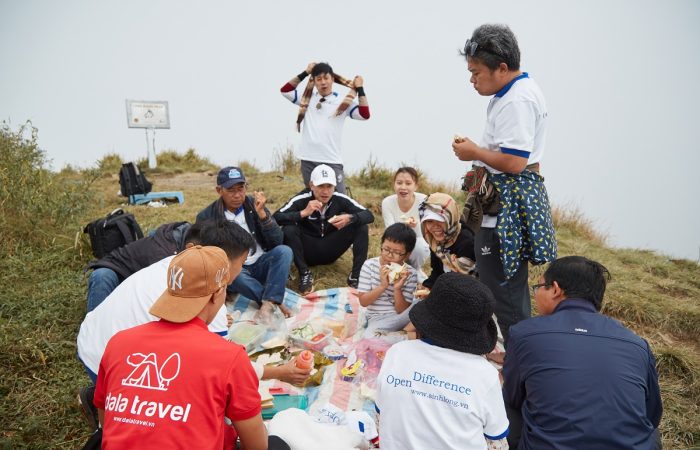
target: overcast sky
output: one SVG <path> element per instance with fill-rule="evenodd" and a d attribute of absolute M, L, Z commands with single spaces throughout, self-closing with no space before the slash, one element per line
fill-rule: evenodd
<path fill-rule="evenodd" d="M 700 2 L 694 0 L 644 1 L 538 1 L 344 2 L 308 0 L 294 5 L 287 1 L 232 2 L 136 1 L 64 1 L 0 0 L 0 118 L 17 127 L 29 118 L 39 130 L 40 143 L 58 170 L 68 163 L 84 167 L 92 165 L 103 155 L 114 151 L 129 161 L 146 155 L 145 131 L 126 126 L 125 99 L 169 101 L 172 129 L 156 131 L 156 148 L 184 151 L 191 146 L 221 166 L 246 159 L 268 169 L 275 149 L 300 142 L 295 129 L 296 108 L 279 94 L 279 88 L 312 61 L 329 61 L 337 72 L 347 77 L 363 74 L 372 116 L 370 122 L 346 122 L 342 147 L 347 171 L 357 171 L 372 154 L 391 169 L 403 162 L 419 166 L 436 180 L 457 181 L 468 165 L 456 160 L 449 144 L 455 132 L 478 140 L 482 134 L 488 98 L 481 97 L 469 86 L 466 65 L 457 52 L 476 26 L 490 21 L 509 24 L 518 37 L 522 55 L 521 67 L 537 81 L 546 96 L 549 112 L 549 132 L 542 170 L 553 203 L 579 207 L 615 245 L 655 249 L 663 253 L 697 260 L 700 254 L 700 189 L 697 182 L 700 87 Z"/>

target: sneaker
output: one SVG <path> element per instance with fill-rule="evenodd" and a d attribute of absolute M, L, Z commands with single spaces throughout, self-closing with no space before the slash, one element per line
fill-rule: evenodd
<path fill-rule="evenodd" d="M 92 430 L 96 430 L 99 429 L 99 422 L 97 410 L 93 403 L 93 401 L 95 386 L 91 386 L 87 387 L 80 388 L 77 399 L 82 411 Z"/>
<path fill-rule="evenodd" d="M 359 281 L 359 277 L 354 276 L 351 274 L 350 274 L 347 279 L 347 284 L 349 287 L 357 289 L 358 287 Z"/>
<path fill-rule="evenodd" d="M 313 291 L 314 289 L 313 285 L 314 281 L 311 271 L 307 269 L 306 271 L 301 272 L 300 277 L 299 286 L 299 290 L 302 295 L 305 295 Z"/>

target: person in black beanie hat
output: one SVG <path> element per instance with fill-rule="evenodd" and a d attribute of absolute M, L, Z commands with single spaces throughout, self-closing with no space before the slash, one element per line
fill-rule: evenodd
<path fill-rule="evenodd" d="M 496 344 L 497 330 L 493 317 L 494 298 L 489 288 L 475 278 L 455 272 L 448 272 L 439 277 L 427 298 L 414 306 L 408 315 L 420 339 L 399 342 L 388 350 L 377 380 L 377 409 L 380 413 L 380 441 L 383 449 L 425 448 L 466 449 L 501 448 L 505 448 L 509 425 L 504 406 L 498 372 L 483 356 L 492 351 Z"/>

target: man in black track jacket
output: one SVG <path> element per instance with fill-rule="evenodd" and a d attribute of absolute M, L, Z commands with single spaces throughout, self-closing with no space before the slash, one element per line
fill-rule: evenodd
<path fill-rule="evenodd" d="M 335 191 L 336 177 L 332 168 L 322 163 L 312 171 L 310 178 L 310 188 L 302 191 L 292 198 L 274 214 L 274 218 L 282 227 L 284 235 L 284 243 L 292 249 L 295 263 L 300 275 L 299 290 L 304 294 L 313 291 L 313 277 L 308 267 L 335 262 L 352 244 L 353 250 L 353 260 L 351 272 L 347 280 L 348 286 L 356 288 L 363 263 L 367 259 L 368 245 L 368 224 L 374 222 L 374 216 L 370 211 L 348 196 Z"/>

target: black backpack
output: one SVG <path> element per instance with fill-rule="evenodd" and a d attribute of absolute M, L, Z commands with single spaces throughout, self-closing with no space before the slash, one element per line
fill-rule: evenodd
<path fill-rule="evenodd" d="M 113 211 L 105 217 L 94 221 L 86 225 L 83 231 L 89 235 L 94 256 L 99 259 L 103 257 L 115 249 L 137 240 L 144 236 L 141 228 L 132 214 L 126 214 L 122 209 L 118 208 Z"/>
<path fill-rule="evenodd" d="M 119 174 L 119 179 L 121 194 L 122 196 L 127 197 L 136 194 L 148 194 L 152 189 L 152 183 L 148 181 L 143 173 L 141 172 L 136 164 L 132 162 L 122 164 Z"/>

